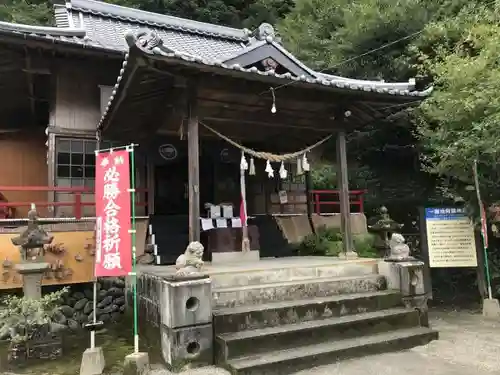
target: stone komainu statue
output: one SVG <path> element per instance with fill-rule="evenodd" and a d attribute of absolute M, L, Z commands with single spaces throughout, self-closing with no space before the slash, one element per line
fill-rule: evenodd
<path fill-rule="evenodd" d="M 202 259 L 204 251 L 203 245 L 199 241 L 194 241 L 189 244 L 186 249 L 184 253 L 177 258 L 176 262 L 177 276 L 187 276 L 185 275 L 200 273 L 202 267 L 204 263 Z"/>

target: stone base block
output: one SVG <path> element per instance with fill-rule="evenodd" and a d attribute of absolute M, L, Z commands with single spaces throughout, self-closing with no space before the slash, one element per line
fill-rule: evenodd
<path fill-rule="evenodd" d="M 243 251 L 225 252 L 216 252 L 212 253 L 212 264 L 227 264 L 241 262 L 255 262 L 260 260 L 260 250 L 252 250 L 244 252 Z"/>
<path fill-rule="evenodd" d="M 200 279 L 177 281 L 171 281 L 163 280 L 160 301 L 161 323 L 166 326 L 172 328 L 189 326 L 212 323 L 212 315 L 211 298 L 212 294 L 210 277 Z"/>
<path fill-rule="evenodd" d="M 483 302 L 483 316 L 487 318 L 498 319 L 500 318 L 500 305 L 498 300 L 493 298 L 492 299 L 486 298 Z"/>
<path fill-rule="evenodd" d="M 127 356 L 125 358 L 123 373 L 123 375 L 147 375 L 150 369 L 149 358 L 148 353 L 144 352 L 140 352 L 138 353 L 134 353 Z"/>
<path fill-rule="evenodd" d="M 97 347 L 95 348 L 89 348 L 85 350 L 83 354 L 82 359 L 80 370 L 80 375 L 102 375 L 105 365 L 105 361 L 103 351 L 101 347 Z"/>
<path fill-rule="evenodd" d="M 181 328 L 170 328 L 163 326 L 161 328 L 161 342 L 163 358 L 171 371 L 178 372 L 188 368 L 206 366 L 213 364 L 213 329 L 212 324 Z"/>

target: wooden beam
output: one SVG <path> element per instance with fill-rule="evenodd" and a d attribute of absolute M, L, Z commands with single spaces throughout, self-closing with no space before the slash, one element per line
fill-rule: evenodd
<path fill-rule="evenodd" d="M 188 163 L 189 167 L 188 174 L 189 196 L 189 241 L 200 241 L 200 191 L 199 182 L 199 130 L 197 100 L 197 88 L 194 82 L 192 82 L 189 88 L 188 107 Z"/>
<path fill-rule="evenodd" d="M 346 135 L 344 130 L 337 132 L 337 163 L 338 173 L 341 222 L 341 231 L 343 235 L 343 250 L 346 255 L 354 251 L 354 246 L 351 227 L 350 214 L 350 201 L 349 197 L 348 174 L 347 158 Z"/>
<path fill-rule="evenodd" d="M 33 78 L 31 74 L 26 74 L 26 78 L 28 87 L 30 106 L 31 112 L 34 118 L 35 116 L 36 118 L 35 105 L 35 101 L 33 98 L 35 97 L 34 90 L 34 85 Z M 29 54 L 27 49 L 25 49 L 25 67 L 28 72 L 31 68 L 31 58 Z"/>
<path fill-rule="evenodd" d="M 249 118 L 245 117 L 236 118 L 238 117 L 228 118 L 222 117 L 207 117 L 203 116 L 203 119 L 212 123 L 235 123 L 260 126 L 265 127 L 274 127 L 292 129 L 300 129 L 313 132 L 322 132 L 331 133 L 334 129 L 318 128 L 313 127 L 315 126 L 299 125 L 294 125 L 291 119 L 287 123 L 279 122 L 273 122 L 272 118 L 268 119 L 261 119 L 253 116 Z"/>

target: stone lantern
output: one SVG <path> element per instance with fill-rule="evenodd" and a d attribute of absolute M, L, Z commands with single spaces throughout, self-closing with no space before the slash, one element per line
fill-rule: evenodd
<path fill-rule="evenodd" d="M 49 263 L 45 262 L 43 258 L 44 254 L 44 245 L 52 243 L 53 237 L 39 226 L 38 219 L 38 214 L 33 203 L 28 214 L 28 226 L 20 235 L 12 239 L 12 243 L 20 248 L 21 257 L 21 261 L 16 267 L 17 271 L 23 276 L 23 286 L 24 296 L 28 298 L 35 299 L 41 298 L 41 283 L 44 274 L 49 267 Z M 32 254 L 37 250 L 35 255 Z"/>
<path fill-rule="evenodd" d="M 379 211 L 379 215 L 374 219 L 376 220 L 373 225 L 369 225 L 368 229 L 378 235 L 378 240 L 376 246 L 379 250 L 383 251 L 384 256 L 388 259 L 391 255 L 391 245 L 390 241 L 392 234 L 396 233 L 400 231 L 404 225 L 398 223 L 391 218 L 386 207 L 382 206 Z"/>

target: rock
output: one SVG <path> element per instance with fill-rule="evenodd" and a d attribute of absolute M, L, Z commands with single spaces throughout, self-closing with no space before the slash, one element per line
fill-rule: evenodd
<path fill-rule="evenodd" d="M 126 308 L 126 305 L 122 305 L 121 307 L 120 305 L 119 311 L 121 312 L 125 312 Z"/>
<path fill-rule="evenodd" d="M 118 312 L 114 312 L 110 314 L 111 319 L 114 323 L 115 322 L 119 321 L 122 315 Z"/>
<path fill-rule="evenodd" d="M 119 306 L 121 306 L 125 304 L 125 296 L 120 296 L 122 297 L 119 297 L 113 300 L 113 303 Z"/>
<path fill-rule="evenodd" d="M 125 281 L 122 279 L 118 278 L 113 280 L 113 286 L 115 286 L 117 288 L 123 289 L 125 286 Z"/>
<path fill-rule="evenodd" d="M 6 340 L 10 338 L 11 336 L 11 330 L 10 328 L 7 324 L 0 328 L 0 340 Z"/>
<path fill-rule="evenodd" d="M 105 323 L 109 321 L 110 321 L 111 318 L 109 314 L 102 314 L 99 319 L 100 320 Z"/>
<path fill-rule="evenodd" d="M 97 299 L 99 302 L 106 298 L 107 294 L 107 291 L 105 290 L 100 290 L 98 293 Z"/>
<path fill-rule="evenodd" d="M 100 308 L 102 308 L 109 305 L 113 300 L 113 298 L 112 296 L 108 296 L 102 300 L 97 306 Z"/>
<path fill-rule="evenodd" d="M 59 309 L 67 318 L 71 318 L 74 314 L 74 309 L 71 307 L 67 305 L 61 305 Z"/>
<path fill-rule="evenodd" d="M 80 292 L 76 292 L 73 294 L 73 298 L 77 300 L 80 300 L 85 298 L 85 297 L 84 293 Z"/>
<path fill-rule="evenodd" d="M 68 297 L 66 300 L 66 305 L 71 306 L 69 307 L 73 307 L 77 301 L 76 299 L 72 297 Z"/>
<path fill-rule="evenodd" d="M 105 307 L 100 310 L 101 314 L 109 314 L 114 311 L 113 309 L 113 305 L 109 305 Z"/>
<path fill-rule="evenodd" d="M 50 323 L 50 331 L 53 333 L 61 333 L 65 331 L 68 327 L 66 325 L 55 323 Z"/>
<path fill-rule="evenodd" d="M 75 312 L 74 321 L 75 319 L 80 324 L 87 321 L 87 316 L 81 312 L 77 312 L 76 314 Z"/>
<path fill-rule="evenodd" d="M 59 310 L 57 310 L 53 313 L 52 318 L 53 322 L 62 325 L 66 325 L 67 321 L 67 319 L 65 315 Z"/>
<path fill-rule="evenodd" d="M 78 322 L 77 321 L 72 319 L 68 319 L 67 324 L 70 330 L 75 331 L 79 330 L 80 326 Z"/>
<path fill-rule="evenodd" d="M 119 288 L 113 287 L 107 291 L 107 294 L 108 296 L 119 297 L 124 295 L 124 290 Z"/>
<path fill-rule="evenodd" d="M 89 289 L 85 289 L 84 292 L 85 298 L 87 298 L 89 300 L 93 300 L 93 290 Z"/>
<path fill-rule="evenodd" d="M 113 305 L 110 305 L 113 313 L 114 312 L 118 312 L 120 307 L 121 306 L 115 305 L 117 304 L 112 304 Z"/>
<path fill-rule="evenodd" d="M 93 303 L 92 301 L 88 301 L 85 305 L 84 310 L 83 308 L 83 313 L 86 314 L 90 314 L 93 310 Z"/>
<path fill-rule="evenodd" d="M 83 310 L 88 301 L 88 299 L 84 298 L 77 301 L 74 307 L 75 310 Z"/>

